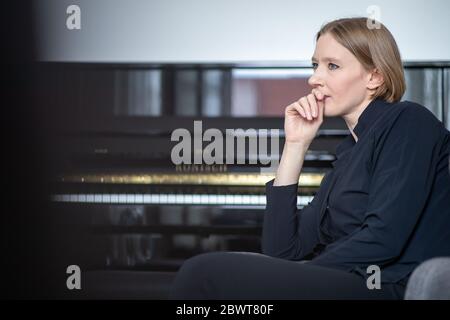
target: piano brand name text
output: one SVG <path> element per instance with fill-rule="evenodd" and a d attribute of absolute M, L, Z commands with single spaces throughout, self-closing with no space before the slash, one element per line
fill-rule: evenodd
<path fill-rule="evenodd" d="M 176 165 L 187 164 L 205 164 L 209 165 L 216 164 L 261 164 L 261 172 L 274 172 L 279 163 L 279 145 L 280 129 L 226 129 L 225 132 L 216 128 L 209 128 L 203 132 L 203 126 L 202 121 L 194 121 L 193 134 L 187 128 L 178 128 L 173 131 L 171 135 L 171 142 L 178 142 L 171 150 L 171 162 Z"/>

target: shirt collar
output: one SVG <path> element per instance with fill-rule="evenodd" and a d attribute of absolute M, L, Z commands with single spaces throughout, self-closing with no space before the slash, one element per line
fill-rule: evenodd
<path fill-rule="evenodd" d="M 358 119 L 357 123 L 353 130 L 356 136 L 360 139 L 364 133 L 369 129 L 378 117 L 384 112 L 388 109 L 387 107 L 390 103 L 378 98 L 376 98 L 370 102 L 360 115 Z M 336 147 L 336 155 L 338 159 L 356 143 L 351 133 Z"/>
<path fill-rule="evenodd" d="M 353 131 L 358 138 L 359 139 L 367 129 L 369 129 L 371 126 L 380 115 L 387 110 L 387 107 L 390 103 L 378 98 L 372 100 L 363 111 L 359 117 L 356 125 L 353 130 Z"/>

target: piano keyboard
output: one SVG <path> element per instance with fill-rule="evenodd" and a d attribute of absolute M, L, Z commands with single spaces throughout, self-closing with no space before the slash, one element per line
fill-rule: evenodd
<path fill-rule="evenodd" d="M 232 205 L 255 206 L 266 206 L 266 195 L 261 195 L 211 194 L 56 194 L 51 197 L 51 201 L 58 202 L 81 203 L 122 204 L 153 204 L 176 205 Z M 297 206 L 304 207 L 313 199 L 313 196 L 297 196 Z"/>

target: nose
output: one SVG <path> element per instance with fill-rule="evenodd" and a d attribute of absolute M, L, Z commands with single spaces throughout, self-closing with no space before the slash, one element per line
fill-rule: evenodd
<path fill-rule="evenodd" d="M 313 73 L 313 74 L 308 80 L 308 84 L 312 87 L 314 88 L 319 86 L 323 86 L 324 84 L 323 78 L 320 75 L 317 70 Z"/>

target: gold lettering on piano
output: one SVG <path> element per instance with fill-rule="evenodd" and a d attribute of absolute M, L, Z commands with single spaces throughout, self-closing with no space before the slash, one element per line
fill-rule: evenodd
<path fill-rule="evenodd" d="M 174 173 L 157 173 L 125 174 L 121 173 L 113 174 L 86 174 L 64 175 L 59 178 L 60 182 L 79 183 L 121 184 L 156 184 L 185 185 L 213 185 L 236 186 L 263 186 L 275 177 L 275 174 L 265 173 L 209 173 L 197 172 L 187 173 L 178 172 Z M 325 173 L 302 173 L 299 179 L 299 185 L 305 187 L 319 187 Z"/>
<path fill-rule="evenodd" d="M 227 172 L 227 166 L 226 164 L 220 165 L 207 165 L 201 164 L 203 165 L 193 164 L 182 164 L 180 165 L 176 165 L 175 167 L 175 171 L 178 172 L 184 172 L 188 173 L 195 172 L 203 172 L 212 173 L 223 172 Z"/>

